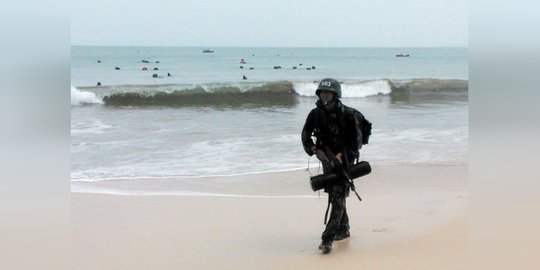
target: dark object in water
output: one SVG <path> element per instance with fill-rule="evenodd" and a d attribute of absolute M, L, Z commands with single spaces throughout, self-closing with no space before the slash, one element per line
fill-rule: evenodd
<path fill-rule="evenodd" d="M 173 76 L 169 73 L 167 73 L 167 75 L 168 77 Z"/>
<path fill-rule="evenodd" d="M 343 179 L 342 177 L 338 177 L 338 175 L 334 173 L 330 173 L 326 174 L 318 175 L 310 178 L 310 182 L 312 190 L 315 191 L 322 189 L 332 184 L 337 183 Z M 358 163 L 351 166 L 349 172 L 350 180 L 367 175 L 371 172 L 371 167 L 369 163 L 365 161 L 362 161 Z"/>
<path fill-rule="evenodd" d="M 316 67 L 314 66 L 312 66 L 311 69 L 316 69 Z"/>
<path fill-rule="evenodd" d="M 279 66 L 275 66 L 272 68 L 277 69 L 281 69 L 283 67 Z"/>
<path fill-rule="evenodd" d="M 397 54 L 396 57 L 408 57 L 411 55 L 407 54 L 405 54 L 399 53 L 401 54 Z"/>
<path fill-rule="evenodd" d="M 252 70 L 255 68 L 253 67 L 248 68 L 251 70 Z"/>
<path fill-rule="evenodd" d="M 120 70 L 120 67 L 115 67 L 115 70 Z"/>
<path fill-rule="evenodd" d="M 158 74 L 155 73 L 151 76 L 154 78 L 158 78 Z"/>
<path fill-rule="evenodd" d="M 149 61 L 147 60 L 143 60 L 140 62 L 145 63 L 149 63 Z"/>
<path fill-rule="evenodd" d="M 240 68 L 241 69 L 245 68 L 241 65 Z"/>
<path fill-rule="evenodd" d="M 98 60 L 97 63 L 101 63 L 101 60 Z"/>
<path fill-rule="evenodd" d="M 297 69 L 297 67 L 295 66 L 293 66 L 293 69 Z"/>
<path fill-rule="evenodd" d="M 97 82 L 96 86 L 102 86 L 101 82 Z"/>
<path fill-rule="evenodd" d="M 155 63 L 160 63 L 160 61 L 156 61 Z"/>
<path fill-rule="evenodd" d="M 244 80 L 247 80 L 247 78 L 244 74 L 242 79 Z"/>
<path fill-rule="evenodd" d="M 204 51 L 203 49 L 203 53 L 214 53 L 214 51 L 209 49 L 205 49 Z"/>
<path fill-rule="evenodd" d="M 152 70 L 158 70 L 160 69 L 156 67 Z"/>

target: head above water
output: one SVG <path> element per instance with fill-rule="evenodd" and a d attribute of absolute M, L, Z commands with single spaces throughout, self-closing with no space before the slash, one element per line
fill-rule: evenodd
<path fill-rule="evenodd" d="M 335 98 L 337 99 L 341 98 L 341 88 L 340 84 L 337 80 L 330 78 L 326 78 L 322 80 L 321 81 L 318 86 L 316 92 L 316 94 L 320 99 L 320 95 L 321 91 L 326 91 L 334 93 Z"/>

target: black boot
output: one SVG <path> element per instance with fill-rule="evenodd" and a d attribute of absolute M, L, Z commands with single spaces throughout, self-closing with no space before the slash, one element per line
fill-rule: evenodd
<path fill-rule="evenodd" d="M 322 242 L 319 246 L 319 250 L 321 250 L 323 254 L 327 254 L 331 252 L 332 248 L 332 243 L 327 241 L 322 241 Z"/>
<path fill-rule="evenodd" d="M 338 241 L 341 240 L 345 239 L 349 237 L 350 237 L 350 232 L 348 231 L 343 231 L 345 232 L 340 232 L 335 235 L 334 240 Z"/>

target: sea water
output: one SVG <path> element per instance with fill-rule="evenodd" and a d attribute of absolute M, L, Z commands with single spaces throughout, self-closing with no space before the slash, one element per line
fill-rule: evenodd
<path fill-rule="evenodd" d="M 342 82 L 343 104 L 359 109 L 374 126 L 369 143 L 361 148 L 361 159 L 377 165 L 414 164 L 467 164 L 468 140 L 468 61 L 466 48 L 211 48 L 215 53 L 203 53 L 203 48 L 141 47 L 108 47 L 74 46 L 72 50 L 71 127 L 71 179 L 75 182 L 96 182 L 112 180 L 200 178 L 203 182 L 205 177 L 294 170 L 317 166 L 315 158 L 309 158 L 302 148 L 300 134 L 307 115 L 317 100 L 315 93 L 317 81 L 332 76 Z M 409 57 L 395 57 L 399 53 L 409 54 Z"/>

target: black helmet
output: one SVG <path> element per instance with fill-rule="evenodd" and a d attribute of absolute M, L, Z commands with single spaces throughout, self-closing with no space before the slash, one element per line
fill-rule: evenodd
<path fill-rule="evenodd" d="M 341 88 L 340 84 L 337 80 L 330 78 L 326 78 L 322 80 L 321 81 L 318 86 L 316 91 L 316 95 L 319 96 L 321 90 L 329 91 L 335 93 L 335 98 L 341 98 Z"/>

